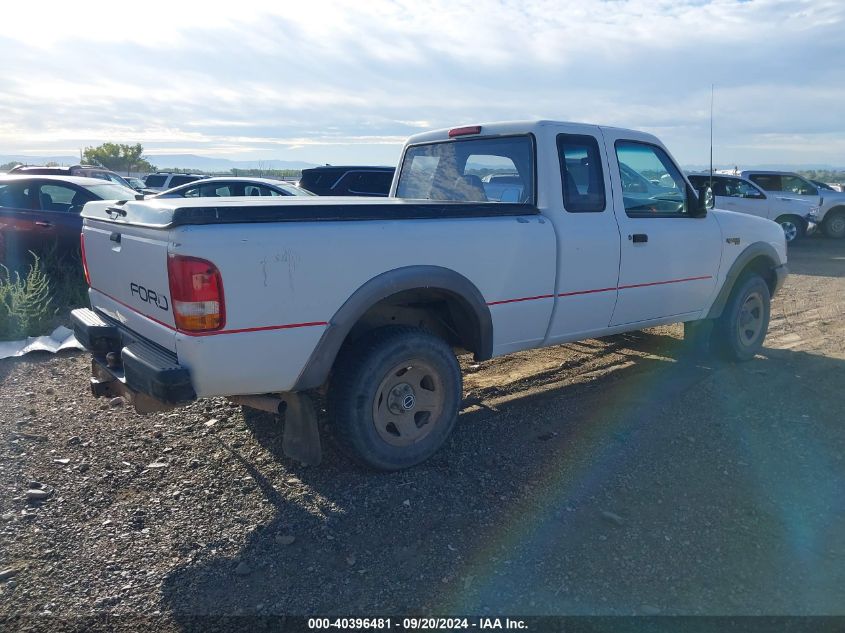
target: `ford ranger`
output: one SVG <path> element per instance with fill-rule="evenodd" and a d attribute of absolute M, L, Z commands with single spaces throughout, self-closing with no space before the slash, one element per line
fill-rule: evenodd
<path fill-rule="evenodd" d="M 748 360 L 760 350 L 767 331 L 771 299 L 786 275 L 786 245 L 781 227 L 766 219 L 708 208 L 704 189 L 695 191 L 657 137 L 637 131 L 581 124 L 536 121 L 476 125 L 423 133 L 407 140 L 388 198 L 304 198 L 160 199 L 89 203 L 84 207 L 83 250 L 91 307 L 72 312 L 76 336 L 93 355 L 91 386 L 95 396 L 124 395 L 141 412 L 159 410 L 214 396 L 226 396 L 246 406 L 285 414 L 283 444 L 287 454 L 308 464 L 320 461 L 320 436 L 310 392 L 324 388 L 335 434 L 342 447 L 367 466 L 387 470 L 409 467 L 431 456 L 444 442 L 455 424 L 462 397 L 462 377 L 455 353 L 471 352 L 478 361 L 517 351 L 684 321 L 686 337 L 733 360 Z"/>

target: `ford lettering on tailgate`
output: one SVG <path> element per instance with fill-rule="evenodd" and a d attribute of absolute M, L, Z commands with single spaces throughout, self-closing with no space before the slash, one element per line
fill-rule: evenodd
<path fill-rule="evenodd" d="M 133 296 L 137 295 L 140 300 L 147 303 L 152 303 L 162 310 L 167 312 L 169 309 L 169 303 L 166 295 L 158 293 L 152 290 L 149 290 L 142 286 L 134 282 L 130 282 L 130 291 Z"/>

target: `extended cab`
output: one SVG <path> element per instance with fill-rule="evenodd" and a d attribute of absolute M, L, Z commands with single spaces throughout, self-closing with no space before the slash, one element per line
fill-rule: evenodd
<path fill-rule="evenodd" d="M 343 447 L 364 463 L 379 469 L 399 469 L 423 461 L 441 446 L 453 428 L 462 396 L 462 378 L 455 351 L 468 350 L 480 361 L 516 351 L 683 321 L 687 335 L 735 360 L 750 359 L 761 347 L 768 327 L 770 299 L 785 278 L 786 246 L 782 229 L 770 220 L 724 211 L 710 211 L 657 138 L 642 132 L 590 125 L 539 121 L 477 125 L 423 133 L 408 140 L 388 198 L 164 199 L 87 204 L 84 210 L 83 246 L 92 308 L 73 311 L 76 336 L 93 354 L 92 390 L 96 396 L 127 395 L 140 411 L 157 410 L 212 396 L 227 396 L 244 405 L 285 414 L 284 448 L 288 454 L 310 464 L 320 460 L 320 440 L 309 390 L 325 387 L 334 430 Z"/>

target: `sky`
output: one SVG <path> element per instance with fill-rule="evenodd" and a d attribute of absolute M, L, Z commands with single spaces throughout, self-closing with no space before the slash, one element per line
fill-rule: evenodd
<path fill-rule="evenodd" d="M 355 1 L 185 3 L 150 0 L 136 5 L 90 0 L 83 2 L 5 3 L 0 28 L 0 155 L 77 155 L 82 147 L 106 142 L 141 143 L 154 163 L 156 154 L 189 153 L 236 160 L 290 160 L 317 163 L 396 164 L 405 137 L 429 129 L 502 120 L 557 119 L 641 129 L 658 135 L 683 165 L 706 165 L 709 159 L 711 83 L 714 89 L 714 158 L 717 164 L 827 164 L 845 167 L 845 3 L 841 0 L 692 0 L 539 0 Z"/>

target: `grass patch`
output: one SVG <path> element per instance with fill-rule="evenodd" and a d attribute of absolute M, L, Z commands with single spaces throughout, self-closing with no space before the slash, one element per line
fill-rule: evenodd
<path fill-rule="evenodd" d="M 0 340 L 15 340 L 27 337 L 48 334 L 58 325 L 67 324 L 70 310 L 87 304 L 87 287 L 82 269 L 81 258 L 77 255 L 59 256 L 54 248 L 40 255 L 30 252 L 31 261 L 25 269 L 11 270 L 4 265 L 0 265 Z"/>

